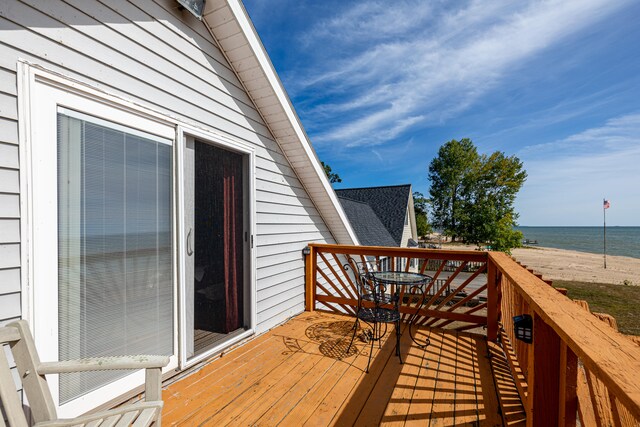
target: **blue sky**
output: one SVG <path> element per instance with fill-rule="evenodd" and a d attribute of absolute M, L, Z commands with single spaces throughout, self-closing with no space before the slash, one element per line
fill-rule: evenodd
<path fill-rule="evenodd" d="M 483 154 L 497 150 L 520 157 L 529 176 L 516 202 L 520 225 L 601 225 L 603 196 L 612 202 L 607 214 L 607 225 L 640 225 L 640 24 L 640 2 L 622 0 L 492 1 L 365 1 L 247 0 L 243 1 L 320 159 L 330 164 L 343 180 L 338 188 L 412 183 L 415 190 L 428 194 L 427 168 L 441 144 L 452 139 L 471 138 Z"/>

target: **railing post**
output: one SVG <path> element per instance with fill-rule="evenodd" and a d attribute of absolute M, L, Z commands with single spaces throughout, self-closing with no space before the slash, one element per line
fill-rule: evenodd
<path fill-rule="evenodd" d="M 577 389 L 577 374 L 578 364 L 577 357 L 574 353 L 563 340 L 560 345 L 560 364 L 559 377 L 560 381 L 559 388 L 559 413 L 558 426 L 576 427 L 576 418 L 578 406 Z"/>
<path fill-rule="evenodd" d="M 527 426 L 546 427 L 558 424 L 560 416 L 560 405 L 565 403 L 560 400 L 560 375 L 561 340 L 552 327 L 548 325 L 537 313 L 533 313 L 533 347 L 529 353 L 527 383 L 528 381 L 528 399 L 529 411 L 527 415 Z"/>
<path fill-rule="evenodd" d="M 496 342 L 498 335 L 498 325 L 500 314 L 501 305 L 500 296 L 500 280 L 498 280 L 498 271 L 496 266 L 491 257 L 487 256 L 487 340 L 489 341 Z"/>
<path fill-rule="evenodd" d="M 314 311 L 316 306 L 316 284 L 317 262 L 317 253 L 316 248 L 312 245 L 308 245 L 309 253 L 305 257 L 305 265 L 306 269 L 305 274 L 305 311 Z"/>

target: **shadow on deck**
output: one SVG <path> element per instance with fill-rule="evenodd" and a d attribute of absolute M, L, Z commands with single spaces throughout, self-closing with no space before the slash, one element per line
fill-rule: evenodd
<path fill-rule="evenodd" d="M 285 324 L 214 360 L 192 374 L 172 384 L 163 391 L 164 403 L 163 422 L 172 425 L 285 425 L 344 426 L 417 424 L 421 425 L 476 426 L 524 425 L 524 412 L 501 350 L 480 336 L 468 333 L 424 328 L 417 333 L 429 337 L 431 344 L 424 350 L 412 343 L 407 330 L 402 336 L 401 347 L 404 364 L 400 364 L 394 353 L 395 339 L 383 340 L 381 348 L 375 345 L 369 374 L 365 373 L 370 346 L 357 338 L 350 352 L 346 353 L 352 332 L 353 318 L 318 312 L 305 312 Z"/>

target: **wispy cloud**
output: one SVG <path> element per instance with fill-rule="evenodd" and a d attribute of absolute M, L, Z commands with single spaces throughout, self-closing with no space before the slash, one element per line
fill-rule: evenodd
<path fill-rule="evenodd" d="M 577 157 L 590 155 L 594 153 L 615 153 L 620 152 L 624 153 L 630 150 L 634 152 L 640 152 L 640 113 L 633 113 L 610 119 L 600 127 L 591 128 L 558 141 L 524 147 L 519 155 L 536 158 L 560 158 L 566 156 Z"/>
<path fill-rule="evenodd" d="M 555 142 L 525 148 L 518 154 L 525 164 L 529 177 L 519 197 L 518 209 L 521 213 L 521 223 L 531 225 L 550 225 L 539 223 L 541 218 L 550 218 L 548 210 L 564 209 L 568 214 L 562 219 L 555 219 L 555 225 L 590 225 L 597 224 L 601 217 L 601 198 L 606 197 L 615 201 L 615 210 L 611 211 L 613 224 L 616 218 L 636 218 L 634 213 L 640 211 L 640 167 L 640 112 L 610 119 L 601 126 L 588 129 Z M 618 222 L 617 225 L 634 225 L 633 222 L 622 224 Z"/>
<path fill-rule="evenodd" d="M 423 3 L 416 7 L 415 2 L 405 1 L 400 0 L 393 3 L 391 8 L 388 1 L 377 1 L 361 2 L 337 16 L 332 16 L 326 20 L 317 23 L 305 37 L 309 43 L 313 43 L 319 38 L 339 38 L 344 42 L 352 45 L 362 43 L 370 44 L 372 40 L 381 40 L 397 36 L 405 36 L 408 31 L 419 29 L 432 13 L 432 5 Z"/>
<path fill-rule="evenodd" d="M 342 175 L 342 186 L 384 185 L 411 182 L 417 191 L 428 192 L 427 167 L 442 142 L 455 138 L 471 137 L 484 154 L 498 149 L 521 157 L 530 176 L 518 197 L 517 206 L 523 225 L 566 224 L 597 224 L 601 219 L 601 197 L 611 198 L 613 205 L 607 216 L 616 225 L 637 225 L 640 202 L 640 56 L 635 48 L 640 32 L 633 18 L 639 14 L 640 5 L 630 0 L 526 0 L 520 3 L 509 0 L 413 0 L 346 2 L 339 0 L 271 0 L 244 0 L 256 10 L 257 25 L 294 104 L 321 158 Z"/>
<path fill-rule="evenodd" d="M 448 10 L 435 3 L 426 7 L 410 2 L 400 2 L 391 7 L 385 2 L 359 4 L 313 26 L 306 37 L 309 50 L 317 52 L 310 67 L 287 78 L 287 85 L 303 105 L 305 121 L 313 131 L 315 144 L 378 145 L 396 137 L 409 129 L 440 123 L 466 109 L 490 89 L 501 84 L 510 73 L 515 73 L 531 58 L 606 16 L 624 5 L 625 1 L 589 0 L 554 0 L 530 3 L 503 1 L 479 1 L 469 1 L 459 10 Z M 314 101 L 308 105 L 303 104 L 308 93 Z M 361 44 L 366 37 L 368 49 L 363 50 Z M 316 107 L 320 97 L 327 101 Z"/>

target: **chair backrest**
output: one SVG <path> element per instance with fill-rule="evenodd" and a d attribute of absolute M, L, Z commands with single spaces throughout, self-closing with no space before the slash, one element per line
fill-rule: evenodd
<path fill-rule="evenodd" d="M 34 341 L 27 322 L 21 320 L 0 328 L 0 342 L 3 346 L 9 344 L 22 384 L 23 390 L 27 397 L 34 422 L 51 421 L 57 418 L 55 407 L 44 375 L 38 375 L 37 368 L 40 364 Z M 0 352 L 0 397 L 11 426 L 28 426 L 17 391 L 5 352 Z"/>
<path fill-rule="evenodd" d="M 354 272 L 361 276 L 365 276 L 372 272 L 381 271 L 380 264 L 377 259 L 366 259 L 366 257 L 361 257 L 361 260 L 359 261 L 350 256 L 347 256 L 348 265 Z"/>
<path fill-rule="evenodd" d="M 370 263 L 363 259 L 360 261 L 356 261 L 352 256 L 347 256 L 347 263 L 343 266 L 348 270 L 352 270 L 357 286 L 358 295 L 360 298 L 364 292 L 364 294 L 371 293 L 371 287 L 372 285 L 370 280 L 369 273 L 373 271 L 377 271 L 377 265 L 374 263 Z"/>
<path fill-rule="evenodd" d="M 376 260 L 368 260 L 364 259 L 357 261 L 350 256 L 347 256 L 348 264 L 345 264 L 345 268 L 352 270 L 356 281 L 359 304 L 362 299 L 378 303 L 387 303 L 391 302 L 391 296 L 388 292 L 388 285 L 375 280 L 370 273 L 381 271 Z"/>

